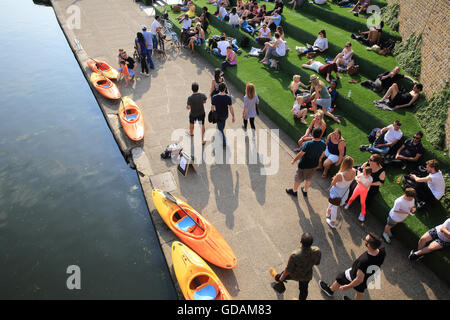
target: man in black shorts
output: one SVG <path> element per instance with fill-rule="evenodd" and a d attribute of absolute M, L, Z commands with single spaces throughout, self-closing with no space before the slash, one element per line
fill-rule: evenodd
<path fill-rule="evenodd" d="M 319 286 L 324 293 L 330 297 L 333 296 L 334 292 L 338 290 L 346 290 L 354 288 L 356 292 L 354 300 L 362 300 L 364 291 L 367 287 L 367 280 L 373 280 L 372 276 L 378 271 L 385 259 L 386 253 L 384 248 L 380 248 L 382 241 L 380 237 L 372 232 L 365 237 L 364 242 L 368 250 L 355 260 L 351 268 L 343 272 L 338 275 L 335 282 L 330 286 L 320 279 Z M 347 296 L 343 296 L 344 300 L 351 300 Z"/>
<path fill-rule="evenodd" d="M 204 123 L 205 119 L 205 112 L 204 105 L 207 99 L 206 95 L 198 92 L 199 88 L 198 83 L 194 82 L 191 87 L 193 94 L 187 98 L 187 104 L 186 109 L 190 110 L 189 119 L 190 126 L 189 131 L 190 136 L 193 137 L 194 135 L 194 125 L 195 121 L 201 122 L 202 130 L 202 144 L 205 144 L 204 136 L 205 132 L 205 127 Z"/>
<path fill-rule="evenodd" d="M 313 129 L 312 134 L 314 139 L 304 143 L 296 157 L 292 160 L 291 164 L 293 164 L 299 159 L 298 168 L 295 175 L 294 180 L 294 185 L 292 189 L 285 189 L 286 193 L 295 197 L 297 197 L 298 187 L 305 181 L 305 186 L 300 188 L 304 197 L 307 197 L 307 192 L 311 184 L 314 173 L 319 164 L 319 160 L 324 152 L 326 148 L 326 144 L 321 140 L 322 129 L 318 127 Z"/>

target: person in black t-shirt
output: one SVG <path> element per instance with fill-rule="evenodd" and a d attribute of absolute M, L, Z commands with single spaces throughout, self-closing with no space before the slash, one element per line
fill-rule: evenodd
<path fill-rule="evenodd" d="M 292 165 L 299 159 L 298 167 L 294 179 L 294 184 L 292 189 L 285 189 L 286 193 L 295 197 L 297 197 L 298 187 L 305 181 L 305 186 L 300 188 L 304 197 L 307 197 L 307 191 L 311 184 L 315 171 L 319 164 L 319 161 L 322 157 L 326 148 L 326 144 L 321 140 L 322 129 L 318 127 L 315 127 L 312 132 L 313 140 L 308 141 L 301 146 L 300 151 L 297 155 L 291 162 Z"/>
<path fill-rule="evenodd" d="M 415 80 L 408 76 L 402 75 L 400 73 L 400 67 L 396 66 L 391 72 L 387 71 L 377 76 L 377 77 L 374 81 L 368 80 L 361 83 L 361 85 L 366 87 L 376 92 L 380 92 L 388 90 L 394 83 L 398 83 L 399 80 L 405 78 L 415 83 Z"/>
<path fill-rule="evenodd" d="M 218 88 L 220 92 L 212 97 L 211 106 L 211 111 L 216 111 L 217 115 L 217 129 L 221 132 L 223 140 L 223 147 L 226 148 L 226 140 L 224 132 L 226 121 L 228 117 L 228 113 L 230 112 L 232 116 L 232 122 L 235 123 L 235 117 L 232 105 L 232 100 L 230 96 L 226 92 L 227 88 L 224 82 L 219 84 Z"/>
<path fill-rule="evenodd" d="M 325 294 L 331 297 L 338 290 L 346 290 L 354 288 L 356 292 L 354 300 L 362 300 L 364 291 L 367 288 L 368 280 L 372 281 L 376 277 L 381 276 L 376 272 L 380 272 L 380 268 L 384 261 L 386 254 L 385 248 L 380 248 L 382 241 L 380 237 L 372 232 L 365 237 L 364 241 L 367 251 L 357 258 L 353 263 L 352 267 L 343 272 L 338 275 L 335 282 L 330 287 L 322 280 L 319 281 L 319 286 Z M 344 300 L 351 300 L 347 296 L 343 296 Z"/>
<path fill-rule="evenodd" d="M 422 144 L 421 141 L 423 134 L 420 130 L 414 134 L 413 139 L 407 139 L 404 143 L 398 150 L 395 156 L 390 158 L 388 156 L 384 163 L 386 165 L 396 165 L 400 166 L 403 171 L 407 166 L 410 162 L 416 164 L 419 160 L 425 153 L 425 149 Z"/>
<path fill-rule="evenodd" d="M 186 109 L 190 110 L 189 119 L 190 125 L 189 132 L 190 136 L 194 136 L 194 125 L 195 121 L 200 122 L 202 127 L 202 144 L 205 144 L 204 136 L 205 132 L 205 127 L 204 123 L 205 119 L 205 112 L 204 105 L 207 99 L 206 95 L 198 92 L 199 88 L 198 83 L 194 82 L 191 87 L 193 94 L 187 98 L 187 104 Z"/>
<path fill-rule="evenodd" d="M 124 51 L 119 54 L 122 61 L 123 59 L 126 63 L 128 68 L 129 74 L 132 77 L 134 77 L 136 68 L 137 68 L 137 65 L 132 57 L 129 57 L 125 51 Z"/>

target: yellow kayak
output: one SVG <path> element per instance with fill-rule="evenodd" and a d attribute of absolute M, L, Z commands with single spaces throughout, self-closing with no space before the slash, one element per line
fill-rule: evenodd
<path fill-rule="evenodd" d="M 174 202 L 167 199 L 163 190 L 154 189 L 152 192 L 153 201 L 158 212 L 169 228 L 177 235 L 179 239 L 207 261 L 219 267 L 227 269 L 234 269 L 237 265 L 237 259 L 232 249 L 214 226 L 192 207 L 181 200 L 175 197 L 174 198 L 187 213 L 183 212 Z"/>
<path fill-rule="evenodd" d="M 101 74 L 110 79 L 117 79 L 119 75 L 119 71 L 112 67 L 107 63 L 103 61 L 96 61 L 90 58 L 89 57 L 86 61 L 91 70 L 96 73 Z"/>
<path fill-rule="evenodd" d="M 172 245 L 172 261 L 175 274 L 181 289 L 186 300 L 233 300 L 223 284 L 214 272 L 202 258 L 192 250 L 182 243 L 178 241 L 174 241 Z"/>

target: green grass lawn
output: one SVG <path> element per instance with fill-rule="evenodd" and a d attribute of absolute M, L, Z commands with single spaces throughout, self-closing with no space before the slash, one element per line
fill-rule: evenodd
<path fill-rule="evenodd" d="M 301 64 L 307 61 L 306 57 L 299 58 L 294 49 L 288 55 L 280 60 L 281 71 L 276 71 L 259 63 L 256 57 L 244 57 L 248 51 L 244 49 L 243 54 L 238 56 L 238 66 L 234 68 L 227 68 L 226 78 L 242 91 L 247 82 L 253 82 L 257 88 L 257 92 L 262 102 L 261 109 L 287 133 L 294 139 L 298 139 L 304 132 L 307 127 L 294 120 L 290 112 L 294 100 L 288 88 L 292 75 L 297 74 L 301 75 L 302 81 L 308 83 L 309 75 L 315 72 L 301 68 Z M 367 135 L 372 128 L 385 126 L 397 119 L 401 120 L 403 124 L 402 130 L 405 136 L 411 137 L 420 127 L 414 114 L 410 110 L 396 112 L 386 111 L 375 108 L 372 101 L 379 99 L 379 95 L 357 84 L 348 84 L 349 76 L 343 74 L 343 79 L 339 81 L 338 90 L 340 94 L 337 102 L 338 106 L 335 113 L 341 116 L 342 125 L 339 125 L 330 119 L 326 119 L 328 134 L 334 128 L 340 128 L 347 143 L 347 153 L 355 159 L 355 163 L 361 163 L 369 158 L 369 153 L 359 152 L 359 145 L 368 144 Z M 420 211 L 415 217 L 410 217 L 405 221 L 404 226 L 399 226 L 397 230 L 407 234 L 405 241 L 408 246 L 414 247 L 419 236 L 435 225 L 442 223 L 448 215 L 441 205 L 437 204 Z M 380 194 L 371 205 L 370 212 L 384 221 L 395 199 L 403 193 L 396 180 L 405 173 L 397 169 L 388 169 L 386 182 L 380 190 Z M 238 29 L 232 28 L 225 22 L 218 21 L 215 17 L 211 16 L 211 32 L 208 36 L 225 32 L 230 36 L 240 39 L 246 34 Z M 438 158 L 445 168 L 449 168 L 448 158 L 444 152 L 434 150 L 424 138 L 424 145 L 429 152 L 427 158 Z M 333 26 L 333 42 L 344 43 L 348 40 L 349 33 Z M 217 68 L 223 60 L 205 52 L 205 46 L 196 50 Z M 306 44 L 291 36 L 291 29 L 287 29 L 286 41 L 291 49 Z M 383 65 L 387 60 L 392 66 L 396 65 L 394 58 L 379 56 L 373 53 L 377 58 L 375 62 Z M 442 257 L 450 265 L 450 256 L 447 250 L 447 254 L 439 253 L 435 256 Z M 206 4 L 206 0 L 195 0 L 196 5 L 200 8 Z M 358 77 L 362 82 L 367 78 L 363 71 Z M 291 10 L 289 17 L 302 16 L 298 13 Z M 322 27 L 311 24 L 308 28 L 320 30 Z M 215 6 L 207 5 L 210 12 L 214 12 Z M 171 19 L 178 15 L 170 12 Z M 328 38 L 331 43 L 330 33 L 327 28 Z M 323 62 L 325 56 L 316 58 Z M 351 98 L 346 96 L 351 89 Z M 253 40 L 252 45 L 257 46 Z"/>
<path fill-rule="evenodd" d="M 303 15 L 313 18 L 314 17 L 320 17 L 320 19 L 326 21 L 331 24 L 342 29 L 346 30 L 351 33 L 357 33 L 359 30 L 364 32 L 367 28 L 367 20 L 370 15 L 366 14 L 360 15 L 356 17 L 350 12 L 351 8 L 340 8 L 336 3 L 328 2 L 323 5 L 317 5 L 307 2 L 302 6 L 295 9 Z M 390 29 L 386 24 L 383 30 L 383 37 L 388 38 L 392 38 L 397 40 L 401 40 L 401 37 L 399 33 Z M 382 3 L 371 1 L 371 5 L 377 5 L 380 9 L 387 5 Z M 284 1 L 286 7 L 288 1 Z M 293 6 L 288 5 L 290 9 Z"/>

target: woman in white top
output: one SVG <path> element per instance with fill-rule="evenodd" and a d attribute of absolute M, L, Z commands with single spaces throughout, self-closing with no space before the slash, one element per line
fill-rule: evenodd
<path fill-rule="evenodd" d="M 286 53 L 286 44 L 280 37 L 280 35 L 277 31 L 275 34 L 275 41 L 273 44 L 268 42 L 265 43 L 266 53 L 264 58 L 259 62 L 266 64 L 268 64 L 270 56 L 280 57 L 284 56 Z"/>
<path fill-rule="evenodd" d="M 340 53 L 334 58 L 333 63 L 337 63 L 339 65 L 337 66 L 347 67 L 350 61 L 352 60 L 354 51 L 351 48 L 351 42 L 347 42 L 345 47 L 341 53 Z"/>
<path fill-rule="evenodd" d="M 240 18 L 238 14 L 237 15 L 237 10 L 235 6 L 233 9 L 232 7 L 231 13 L 229 15 L 229 24 L 234 27 L 239 27 L 240 23 Z"/>
<path fill-rule="evenodd" d="M 326 32 L 325 30 L 321 30 L 318 35 L 318 36 L 313 45 L 313 46 L 304 51 L 303 54 L 308 54 L 306 53 L 312 52 L 321 53 L 328 49 L 328 41 L 326 37 Z"/>
<path fill-rule="evenodd" d="M 271 31 L 267 26 L 266 24 L 263 24 L 261 28 L 259 30 L 259 34 L 257 38 L 254 40 L 256 41 L 260 44 L 263 45 L 267 42 L 269 42 L 271 38 Z"/>
<path fill-rule="evenodd" d="M 326 217 L 326 221 L 329 226 L 334 229 L 336 221 L 337 215 L 337 208 L 345 203 L 348 197 L 349 192 L 349 188 L 354 179 L 355 179 L 356 171 L 353 167 L 354 161 L 352 157 L 346 156 L 343 160 L 339 171 L 334 177 L 331 184 L 330 194 L 329 198 L 332 199 L 341 198 L 339 204 L 333 204 L 330 202 L 327 210 Z"/>

